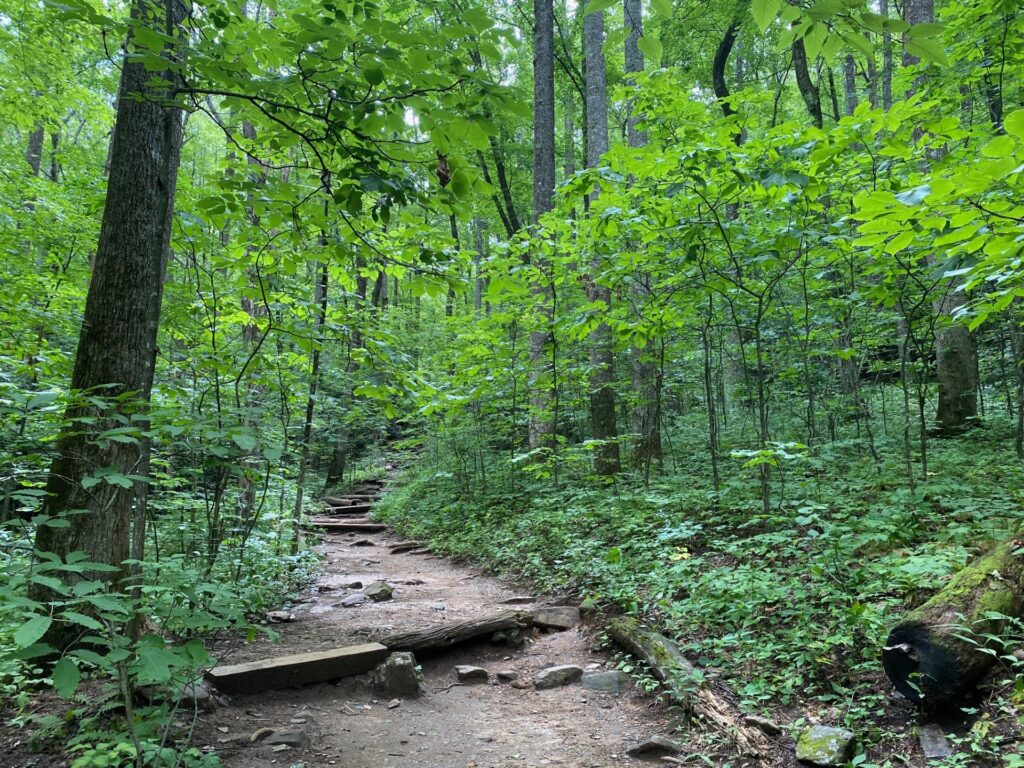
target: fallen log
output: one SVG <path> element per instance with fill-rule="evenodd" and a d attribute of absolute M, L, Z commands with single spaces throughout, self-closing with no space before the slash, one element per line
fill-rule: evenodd
<path fill-rule="evenodd" d="M 413 541 L 414 542 L 405 542 L 395 545 L 390 548 L 389 553 L 393 555 L 407 553 L 423 547 L 422 543 Z"/>
<path fill-rule="evenodd" d="M 727 701 L 712 691 L 701 678 L 696 669 L 673 640 L 631 618 L 618 618 L 608 625 L 608 634 L 617 644 L 644 662 L 656 678 L 664 684 L 670 696 L 692 713 L 732 740 L 741 754 L 755 756 L 768 754 L 771 747 L 769 740 L 761 730 L 743 723 L 741 714 Z"/>
<path fill-rule="evenodd" d="M 891 631 L 882 652 L 883 667 L 888 677 L 903 696 L 929 711 L 956 705 L 984 676 L 996 660 L 992 638 L 998 637 L 1005 627 L 999 616 L 1020 617 L 1024 611 L 1024 541 L 1008 541 L 997 546 L 962 569 L 932 598 L 906 615 Z"/>
<path fill-rule="evenodd" d="M 325 509 L 332 515 L 362 515 L 367 513 L 372 509 L 372 505 L 368 504 L 359 504 L 361 505 L 338 506 L 327 506 Z"/>
<path fill-rule="evenodd" d="M 373 639 L 393 651 L 408 651 L 419 654 L 443 651 L 454 646 L 482 638 L 489 638 L 496 632 L 528 628 L 532 623 L 532 613 L 520 611 L 510 611 L 482 618 L 444 624 L 423 630 L 382 636 Z"/>
<path fill-rule="evenodd" d="M 250 694 L 272 689 L 288 688 L 314 683 L 330 681 L 367 672 L 375 668 L 389 656 L 389 650 L 376 642 L 326 651 L 292 655 L 234 665 L 214 667 L 206 673 L 207 679 L 220 691 L 230 694 Z"/>
<path fill-rule="evenodd" d="M 320 520 L 314 519 L 310 521 L 309 526 L 330 533 L 373 533 L 385 531 L 387 526 L 381 523 L 351 523 L 332 520 Z"/>
<path fill-rule="evenodd" d="M 379 498 L 377 495 L 363 494 L 352 494 L 342 497 L 323 497 L 322 501 L 327 505 L 332 506 L 339 506 L 341 507 L 354 505 L 371 503 Z"/>

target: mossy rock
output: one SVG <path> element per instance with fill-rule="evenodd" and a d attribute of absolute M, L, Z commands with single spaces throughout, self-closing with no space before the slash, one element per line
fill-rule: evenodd
<path fill-rule="evenodd" d="M 843 765 L 849 760 L 852 754 L 855 736 L 851 731 L 845 729 L 820 725 L 814 725 L 804 730 L 800 735 L 797 742 L 796 756 L 799 761 L 826 768 Z"/>

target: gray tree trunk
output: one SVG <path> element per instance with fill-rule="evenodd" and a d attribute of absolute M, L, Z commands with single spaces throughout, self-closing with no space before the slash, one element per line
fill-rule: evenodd
<path fill-rule="evenodd" d="M 892 37 L 890 32 L 884 31 L 882 35 L 882 106 L 884 110 L 889 110 L 893 104 L 893 96 L 892 85 L 894 65 L 892 47 Z M 879 15 L 885 18 L 889 18 L 889 0 L 879 0 Z"/>
<path fill-rule="evenodd" d="M 534 111 L 533 202 L 533 225 L 537 226 L 542 216 L 553 208 L 555 180 L 555 98 L 554 75 L 554 13 L 552 0 L 534 0 Z M 551 287 L 543 276 L 533 289 L 540 310 L 542 327 L 531 332 L 529 342 L 531 374 L 530 391 L 529 446 L 531 450 L 554 447 L 557 427 L 556 418 L 552 412 L 554 397 L 553 367 L 549 354 L 552 342 L 550 328 L 552 319 L 551 300 Z M 538 257 L 533 260 L 541 273 L 546 271 L 544 260 Z"/>
<path fill-rule="evenodd" d="M 44 512 L 53 516 L 80 509 L 68 528 L 39 527 L 35 548 L 64 557 L 71 552 L 85 551 L 93 562 L 120 565 L 129 555 L 129 528 L 139 480 L 126 487 L 103 480 L 85 489 L 82 481 L 105 469 L 127 476 L 144 471 L 144 442 L 118 442 L 98 437 L 103 431 L 124 426 L 133 415 L 146 412 L 152 387 L 163 280 L 167 262 L 182 131 L 182 111 L 169 103 L 169 89 L 179 80 L 175 72 L 149 73 L 133 50 L 131 31 L 121 77 L 106 201 L 70 388 L 117 400 L 108 411 L 83 403 L 71 406 L 65 415 L 72 425 L 60 438 L 48 481 Z M 132 12 L 133 26 L 148 28 L 186 44 L 180 26 L 185 16 L 185 6 L 177 0 L 136 0 Z M 165 50 L 165 57 L 176 58 L 181 51 Z"/>
<path fill-rule="evenodd" d="M 944 428 L 956 429 L 965 426 L 978 415 L 978 376 L 977 353 L 973 338 L 965 325 L 948 321 L 966 301 L 966 296 L 951 285 L 942 298 L 935 302 L 934 308 L 940 319 L 936 329 L 936 368 L 938 388 L 937 422 Z M 904 0 L 904 21 L 912 25 L 934 22 L 934 0 Z M 904 47 L 903 66 L 915 66 L 920 60 Z M 911 93 L 922 86 L 924 74 L 915 79 Z M 935 256 L 929 261 L 940 262 L 942 257 Z"/>
<path fill-rule="evenodd" d="M 652 462 L 659 462 L 663 459 L 660 435 L 660 389 L 657 363 L 654 354 L 655 344 L 648 343 L 645 347 L 633 346 L 631 352 L 633 394 L 635 401 L 632 410 L 632 430 L 635 436 L 633 460 L 637 466 L 649 467 Z M 644 57 L 637 44 L 643 33 L 643 24 L 641 0 L 623 0 L 624 24 L 629 33 L 625 42 L 625 70 L 628 82 L 633 83 L 631 75 L 644 70 Z M 627 131 L 627 145 L 632 148 L 644 147 L 647 143 L 647 135 L 636 127 L 640 119 L 630 102 L 628 106 Z M 644 273 L 638 273 L 631 287 L 632 301 L 638 312 L 642 310 L 650 291 L 650 277 Z"/>
<path fill-rule="evenodd" d="M 600 475 L 613 475 L 621 470 L 616 419 L 614 354 L 612 333 L 609 324 L 602 322 L 590 333 L 590 408 L 594 439 L 606 442 L 595 450 L 595 472 Z M 598 167 L 609 146 L 608 131 L 606 65 L 603 51 L 604 35 L 604 11 L 597 11 L 584 18 L 584 54 L 586 67 L 587 147 L 587 167 L 592 168 Z M 602 269 L 596 251 L 590 265 L 591 273 L 585 281 L 589 301 L 603 303 L 605 312 L 611 311 L 611 290 L 598 284 L 593 276 Z M 599 193 L 595 190 L 590 197 L 591 204 Z"/>
<path fill-rule="evenodd" d="M 843 64 L 844 80 L 844 89 L 845 115 L 852 115 L 858 106 L 859 100 L 856 82 L 856 68 L 855 61 L 851 53 L 845 57 Z"/>

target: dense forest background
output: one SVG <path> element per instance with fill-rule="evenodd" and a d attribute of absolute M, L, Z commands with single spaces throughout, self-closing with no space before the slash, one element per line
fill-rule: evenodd
<path fill-rule="evenodd" d="M 0 9 L 0 561 L 9 577 L 0 588 L 0 685 L 11 717 L 82 756 L 125 731 L 116 709 L 128 701 L 133 747 L 153 765 L 177 765 L 189 747 L 166 740 L 167 713 L 156 706 L 132 715 L 130 687 L 185 678 L 211 663 L 201 639 L 254 624 L 318 568 L 299 525 L 320 494 L 401 465 L 380 517 L 437 548 L 657 624 L 736 693 L 745 712 L 836 708 L 868 746 L 871 765 L 898 763 L 901 747 L 878 654 L 890 625 L 992 543 L 1013 537 L 1024 515 L 1024 271 L 1024 13 L 1016 0 L 623 0 L 534 0 L 286 0 L 212 3 L 7 0 Z M 1022 721 L 1021 624 L 1006 623 L 995 651 L 1007 664 L 980 704 L 986 715 L 964 740 L 969 761 L 1020 766 L 1005 740 Z M 28 714 L 40 678 L 66 699 L 69 716 Z"/>

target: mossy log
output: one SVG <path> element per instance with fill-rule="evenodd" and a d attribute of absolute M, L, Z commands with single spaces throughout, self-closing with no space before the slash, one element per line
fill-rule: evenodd
<path fill-rule="evenodd" d="M 1001 544 L 975 560 L 954 576 L 947 585 L 921 606 L 907 614 L 891 631 L 882 653 L 883 666 L 887 675 L 899 692 L 925 709 L 934 710 L 957 705 L 995 663 L 995 657 L 985 650 L 987 643 L 985 636 L 999 636 L 1003 622 L 992 614 L 1017 617 L 1024 613 L 1024 553 L 1021 541 L 1009 541 Z"/>
<path fill-rule="evenodd" d="M 675 642 L 667 637 L 629 617 L 613 620 L 608 627 L 609 636 L 621 647 L 644 662 L 655 677 L 665 685 L 669 695 L 693 714 L 732 740 L 741 754 L 751 756 L 767 755 L 771 748 L 770 741 L 760 729 L 743 723 L 741 716 L 730 703 L 711 689 L 703 680 Z"/>

